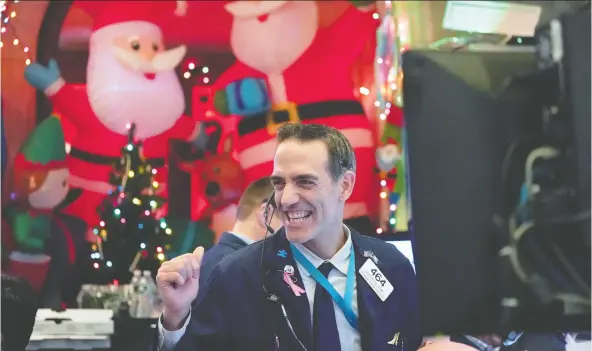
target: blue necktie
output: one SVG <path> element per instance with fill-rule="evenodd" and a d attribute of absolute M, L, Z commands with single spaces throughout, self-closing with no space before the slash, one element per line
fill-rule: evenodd
<path fill-rule="evenodd" d="M 334 306 L 332 297 L 321 285 L 317 283 L 315 293 L 313 315 L 313 329 L 314 351 L 338 351 L 341 349 L 338 330 L 336 323 Z M 325 262 L 317 269 L 327 278 L 334 266 L 329 262 Z"/>

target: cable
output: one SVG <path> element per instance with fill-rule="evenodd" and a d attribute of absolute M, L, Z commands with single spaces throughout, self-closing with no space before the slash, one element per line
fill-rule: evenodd
<path fill-rule="evenodd" d="M 539 159 L 548 159 L 556 157 L 560 154 L 557 149 L 549 146 L 541 147 L 535 149 L 528 155 L 525 166 L 525 183 L 528 192 L 529 198 L 533 195 L 534 191 L 533 182 L 533 173 L 534 163 Z"/>
<path fill-rule="evenodd" d="M 524 223 L 519 227 L 513 231 L 512 239 L 512 243 L 500 250 L 499 256 L 507 256 L 516 275 L 523 284 L 531 285 L 534 281 L 531 275 L 525 269 L 520 260 L 520 252 L 519 247 L 525 236 L 529 231 L 534 229 L 535 225 L 535 221 L 529 221 Z M 591 305 L 590 299 L 579 294 L 561 292 L 557 292 L 551 297 L 554 299 L 569 303 L 582 304 L 589 306 Z M 579 276 L 570 263 L 561 255 L 559 259 L 572 278 L 576 283 L 580 289 L 583 287 L 584 293 L 587 291 L 589 297 L 589 289 Z M 509 307 L 517 307 L 517 303 L 513 303 L 514 306 L 506 306 Z"/>
<path fill-rule="evenodd" d="M 542 159 L 550 159 L 559 156 L 560 152 L 552 147 L 547 146 L 537 148 L 530 152 L 525 163 L 525 178 L 519 203 L 509 221 L 508 226 L 510 234 L 510 244 L 500 251 L 500 256 L 507 256 L 515 274 L 522 283 L 532 285 L 539 281 L 534 275 L 529 274 L 520 259 L 521 245 L 526 235 L 542 225 L 559 223 L 564 224 L 577 223 L 590 217 L 589 210 L 573 215 L 555 218 L 550 221 L 538 221 L 532 218 L 523 218 L 521 223 L 517 224 L 517 217 L 524 212 L 525 208 L 533 203 L 533 195 L 539 192 L 540 188 L 535 187 L 533 172 L 536 160 Z M 583 304 L 590 307 L 590 299 L 584 296 L 589 296 L 590 289 L 562 253 L 558 246 L 552 243 L 549 246 L 569 277 L 567 282 L 558 283 L 543 273 L 543 277 L 560 285 L 568 284 L 575 292 L 580 290 L 581 294 L 561 292 L 554 292 L 550 298 L 568 303 Z M 529 252 L 548 262 L 547 267 L 553 267 L 552 263 L 533 247 Z"/>
<path fill-rule="evenodd" d="M 265 244 L 268 237 L 269 232 L 269 228 L 271 224 L 271 221 L 275 212 L 275 208 L 274 206 L 271 213 L 272 214 L 268 216 L 269 207 L 274 198 L 275 194 L 275 189 L 265 204 L 265 210 L 264 215 L 266 223 L 266 232 L 262 244 L 262 248 L 260 256 L 260 270 L 262 281 L 262 287 L 264 291 L 267 295 L 270 295 L 265 286 L 265 278 L 268 273 L 264 273 L 263 264 L 263 260 L 265 248 Z"/>
<path fill-rule="evenodd" d="M 576 283 L 582 290 L 585 294 L 590 295 L 591 291 L 590 292 L 590 287 L 588 287 L 581 277 L 575 270 L 571 264 L 567 260 L 557 245 L 552 242 L 550 246 L 555 253 L 557 257 L 561 262 L 564 266 L 566 268 L 567 272 Z"/>
<path fill-rule="evenodd" d="M 265 284 L 265 280 L 270 271 L 265 272 L 263 264 L 263 260 L 265 249 L 265 244 L 269 233 L 274 231 L 271 227 L 271 222 L 277 206 L 272 206 L 271 214 L 269 214 L 269 207 L 274 199 L 275 189 L 265 204 L 265 210 L 264 215 L 266 223 L 265 228 L 266 232 L 262 243 L 262 247 L 260 257 L 260 267 L 262 288 L 265 294 L 266 299 L 279 305 L 282 311 L 282 314 L 288 326 L 288 327 L 296 341 L 297 341 L 304 351 L 308 351 L 305 346 L 296 334 L 288 315 L 284 305 L 278 296 L 268 291 Z"/>

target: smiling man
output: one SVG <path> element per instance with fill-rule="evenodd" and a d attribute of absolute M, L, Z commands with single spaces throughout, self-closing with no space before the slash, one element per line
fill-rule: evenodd
<path fill-rule="evenodd" d="M 162 265 L 157 276 L 157 283 L 165 308 L 159 322 L 158 349 L 163 350 L 356 350 L 417 350 L 421 342 L 418 316 L 415 275 L 410 262 L 393 246 L 380 240 L 364 236 L 343 224 L 344 207 L 356 184 L 356 161 L 352 146 L 344 135 L 337 130 L 323 125 L 286 124 L 279 128 L 271 182 L 275 191 L 276 212 L 284 227 L 273 236 L 230 255 L 216 267 L 207 284 L 201 291 L 198 282 L 203 249 L 198 247 L 194 253 L 180 256 Z M 197 304 L 189 306 L 197 294 Z"/>

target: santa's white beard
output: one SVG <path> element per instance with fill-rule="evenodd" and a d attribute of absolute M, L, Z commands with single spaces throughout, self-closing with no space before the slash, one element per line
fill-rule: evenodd
<path fill-rule="evenodd" d="M 136 123 L 136 138 L 144 139 L 158 135 L 171 128 L 184 112 L 185 106 L 184 92 L 174 71 L 156 73 L 155 79 L 151 80 L 147 79 L 142 72 L 134 72 L 120 64 L 111 50 L 107 46 L 91 50 L 87 70 L 87 91 L 91 107 L 99 120 L 109 129 L 118 134 L 127 135 L 127 123 Z"/>
<path fill-rule="evenodd" d="M 310 46 L 316 34 L 318 26 L 318 15 L 317 6 L 314 1 L 296 1 L 287 3 L 280 8 L 270 13 L 266 21 L 260 22 L 256 16 L 246 17 L 234 17 L 231 33 L 231 45 L 233 52 L 238 59 L 249 66 L 267 74 L 280 74 L 297 60 Z M 254 2 L 252 6 L 258 6 Z"/>

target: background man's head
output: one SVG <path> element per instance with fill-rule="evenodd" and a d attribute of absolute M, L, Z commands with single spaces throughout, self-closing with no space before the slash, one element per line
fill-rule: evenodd
<path fill-rule="evenodd" d="M 25 279 L 2 275 L 1 280 L 1 329 L 2 341 L 1 349 L 12 351 L 24 351 L 28 343 L 33 330 L 37 309 L 37 301 L 36 296 L 30 285 Z"/>
<path fill-rule="evenodd" d="M 267 224 L 275 231 L 282 225 L 278 218 L 277 214 L 270 218 L 275 209 L 275 202 L 272 200 L 268 206 L 267 203 L 273 192 L 273 188 L 268 177 L 264 177 L 251 183 L 244 192 L 239 201 L 237 211 L 237 224 L 251 223 L 254 231 L 258 233 L 239 233 L 257 237 L 252 239 L 263 239 L 266 232 Z"/>
<path fill-rule="evenodd" d="M 278 208 L 278 214 L 285 228 L 288 239 L 293 242 L 303 243 L 316 238 L 322 233 L 340 228 L 342 224 L 344 204 L 351 194 L 355 183 L 356 160 L 352 146 L 345 136 L 336 129 L 324 125 L 310 124 L 284 124 L 277 131 L 278 146 L 275 153 L 273 174 L 270 179 L 275 191 L 275 198 Z"/>

